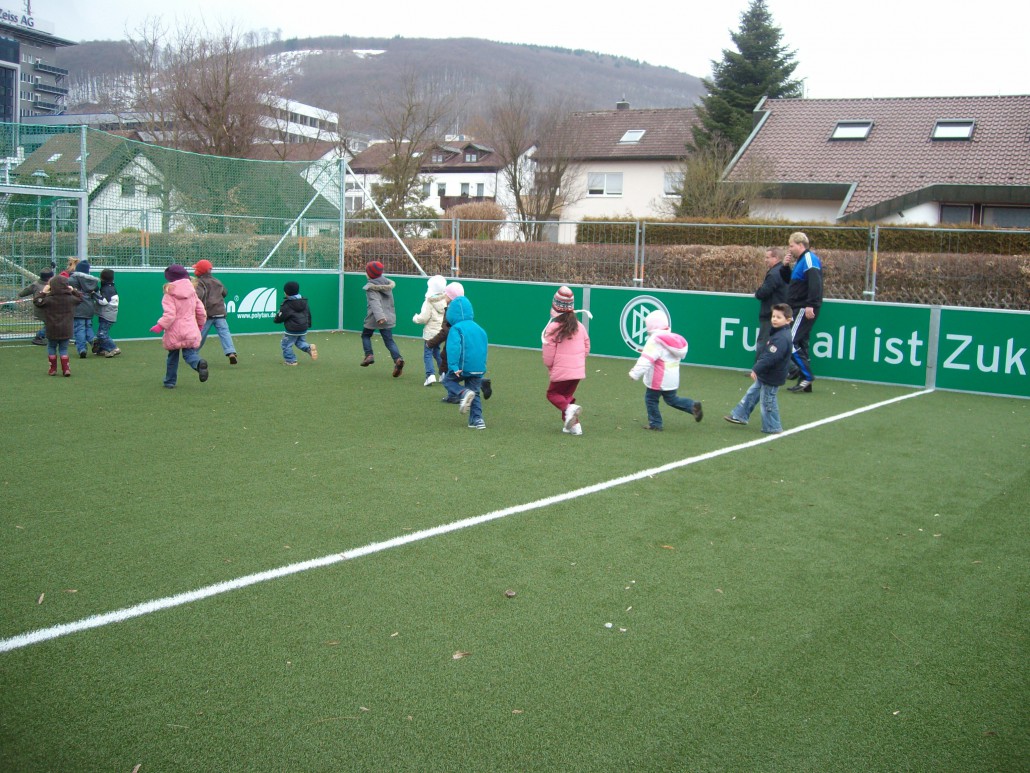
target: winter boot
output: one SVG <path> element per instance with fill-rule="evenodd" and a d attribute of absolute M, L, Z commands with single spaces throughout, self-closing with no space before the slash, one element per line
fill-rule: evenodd
<path fill-rule="evenodd" d="M 52 376 L 56 375 L 57 369 L 57 361 L 58 359 L 56 355 L 48 355 L 49 365 L 48 375 Z"/>
<path fill-rule="evenodd" d="M 61 356 L 60 360 L 62 371 L 63 376 L 70 377 L 69 356 Z"/>

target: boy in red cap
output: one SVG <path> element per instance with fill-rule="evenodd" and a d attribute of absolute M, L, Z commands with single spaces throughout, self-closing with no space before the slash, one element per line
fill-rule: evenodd
<path fill-rule="evenodd" d="M 370 261 L 366 266 L 366 274 L 369 280 L 363 288 L 366 294 L 367 314 L 363 324 L 362 339 L 364 358 L 360 365 L 366 367 L 374 363 L 374 358 L 371 340 L 376 329 L 380 332 L 383 342 L 394 361 L 393 377 L 400 377 L 404 366 L 404 361 L 393 339 L 392 330 L 396 323 L 396 316 L 393 292 L 396 283 L 383 276 L 384 266 L 380 261 Z"/>
<path fill-rule="evenodd" d="M 218 335 L 224 354 L 228 358 L 231 365 L 237 364 L 238 359 L 226 318 L 226 307 L 224 299 L 227 295 L 227 291 L 223 284 L 211 274 L 213 266 L 210 261 L 203 259 L 194 264 L 195 286 L 198 297 L 204 305 L 207 316 L 207 320 L 201 330 L 201 349 L 213 325 Z"/>

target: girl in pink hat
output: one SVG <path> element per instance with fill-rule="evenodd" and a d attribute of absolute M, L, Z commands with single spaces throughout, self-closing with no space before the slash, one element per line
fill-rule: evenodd
<path fill-rule="evenodd" d="M 579 322 L 574 309 L 574 294 L 568 286 L 561 286 L 554 296 L 550 313 L 552 318 L 542 333 L 542 360 L 550 375 L 546 397 L 561 413 L 562 433 L 578 436 L 584 434 L 580 422 L 581 407 L 575 400 L 575 392 L 580 382 L 586 376 L 586 359 L 590 349 L 590 341 L 586 328 Z"/>

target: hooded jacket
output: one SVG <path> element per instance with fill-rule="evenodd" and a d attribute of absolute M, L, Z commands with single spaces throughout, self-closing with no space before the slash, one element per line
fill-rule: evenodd
<path fill-rule="evenodd" d="M 197 294 L 204 306 L 208 319 L 217 318 L 224 318 L 226 314 L 226 308 L 224 299 L 227 295 L 227 291 L 222 283 L 208 273 L 196 277 L 197 282 L 196 287 Z"/>
<path fill-rule="evenodd" d="M 69 285 L 80 292 L 82 297 L 74 312 L 74 317 L 80 319 L 90 319 L 96 314 L 95 307 L 95 300 L 100 280 L 90 274 L 76 271 L 69 277 Z"/>
<path fill-rule="evenodd" d="M 462 374 L 462 376 L 473 375 L 483 375 L 486 371 L 488 342 L 485 330 L 474 320 L 473 309 L 469 300 L 463 296 L 457 296 L 447 307 L 446 320 L 451 325 L 446 344 L 449 371 Z"/>
<path fill-rule="evenodd" d="M 542 351 L 543 363 L 548 370 L 550 380 L 554 382 L 584 379 L 586 375 L 585 362 L 590 350 L 590 340 L 585 327 L 577 321 L 577 331 L 572 336 L 557 340 L 560 324 L 553 319 L 545 328 L 542 335 Z"/>
<path fill-rule="evenodd" d="M 447 297 L 442 292 L 434 294 L 427 294 L 419 313 L 413 316 L 413 323 L 423 326 L 423 340 L 428 341 L 434 338 L 441 331 L 447 306 Z"/>
<path fill-rule="evenodd" d="M 392 292 L 395 286 L 395 282 L 381 276 L 370 280 L 363 287 L 366 293 L 367 307 L 367 314 L 363 324 L 365 329 L 389 329 L 394 327 L 396 323 L 396 315 L 393 296 Z M 378 320 L 385 320 L 381 325 Z"/>
<path fill-rule="evenodd" d="M 116 287 L 113 281 L 100 284 L 99 296 L 104 300 L 98 302 L 98 307 L 97 311 L 99 318 L 114 323 L 117 321 L 119 303 L 119 299 Z"/>
<path fill-rule="evenodd" d="M 284 324 L 285 331 L 292 335 L 305 334 L 312 324 L 310 311 L 307 299 L 299 296 L 288 296 L 283 302 L 273 321 Z"/>
<path fill-rule="evenodd" d="M 165 284 L 162 302 L 163 313 L 158 323 L 164 330 L 162 341 L 164 348 L 169 351 L 188 348 L 196 349 L 200 347 L 201 341 L 200 329 L 206 321 L 206 314 L 193 286 L 188 277 Z"/>
<path fill-rule="evenodd" d="M 659 329 L 651 333 L 638 359 L 629 374 L 635 380 L 643 377 L 643 382 L 648 388 L 661 391 L 676 390 L 679 386 L 679 363 L 687 354 L 688 344 L 684 337 L 665 329 Z"/>
<path fill-rule="evenodd" d="M 70 286 L 67 278 L 58 276 L 50 280 L 50 292 L 39 292 L 33 299 L 34 305 L 42 309 L 45 317 L 46 338 L 56 341 L 71 339 L 73 335 L 73 319 L 74 311 L 81 299 L 81 293 Z"/>

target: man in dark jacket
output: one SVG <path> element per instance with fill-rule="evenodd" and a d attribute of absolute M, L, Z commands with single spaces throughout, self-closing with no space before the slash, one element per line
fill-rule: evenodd
<path fill-rule="evenodd" d="M 821 262 L 817 255 L 810 250 L 808 236 L 802 232 L 796 232 L 790 235 L 788 249 L 795 261 L 787 291 L 787 301 L 792 309 L 794 319 L 792 331 L 794 349 L 792 359 L 797 374 L 791 373 L 788 378 L 799 378 L 798 383 L 787 390 L 794 393 L 811 392 L 814 376 L 811 367 L 809 349 L 809 337 L 820 310 L 823 299 L 823 283 Z"/>
<path fill-rule="evenodd" d="M 760 356 L 772 330 L 771 319 L 772 307 L 776 304 L 786 302 L 787 292 L 787 284 L 781 273 L 784 252 L 779 248 L 773 247 L 766 250 L 765 261 L 767 272 L 763 282 L 755 293 L 755 297 L 760 300 L 759 320 L 760 324 L 758 336 L 756 343 L 756 360 Z"/>

